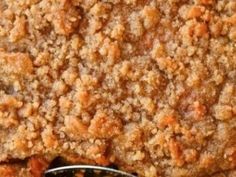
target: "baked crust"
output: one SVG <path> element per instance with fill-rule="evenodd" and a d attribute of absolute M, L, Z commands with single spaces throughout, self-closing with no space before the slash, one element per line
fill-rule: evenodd
<path fill-rule="evenodd" d="M 235 176 L 236 160 L 236 15 L 236 2 L 227 0 L 73 0 L 0 0 L 0 7 L 0 161 L 6 163 L 13 159 L 30 159 L 28 165 L 2 165 L 0 171 L 7 176 L 40 176 L 52 159 L 57 156 L 65 157 L 72 163 L 81 163 L 103 165 L 116 164 L 121 169 L 148 177 L 202 177 L 215 175 L 224 176 L 224 171 L 230 177 Z"/>

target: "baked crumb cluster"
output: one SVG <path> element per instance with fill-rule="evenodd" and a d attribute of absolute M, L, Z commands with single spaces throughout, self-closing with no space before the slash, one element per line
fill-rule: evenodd
<path fill-rule="evenodd" d="M 147 177 L 236 177 L 236 157 L 236 0 L 230 0 L 0 0 L 0 7 L 0 162 L 7 162 L 13 159 L 29 159 L 28 167 L 23 168 L 19 165 L 1 165 L 0 173 L 7 177 L 24 176 L 40 177 L 50 159 L 60 155 L 70 162 L 103 165 L 116 164 L 121 169 Z"/>

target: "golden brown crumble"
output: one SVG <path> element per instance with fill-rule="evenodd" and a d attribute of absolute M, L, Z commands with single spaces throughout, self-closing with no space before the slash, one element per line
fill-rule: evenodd
<path fill-rule="evenodd" d="M 14 0 L 0 0 L 0 153 L 0 162 L 5 163 L 14 159 L 29 159 L 28 165 L 13 164 L 15 165 L 4 164 L 0 166 L 0 174 L 7 177 L 27 176 L 40 177 L 50 161 L 60 155 L 72 163 L 79 163 L 103 165 L 116 164 L 120 169 L 136 173 L 140 176 L 153 177 L 235 177 L 236 159 L 236 2 L 232 0 Z"/>

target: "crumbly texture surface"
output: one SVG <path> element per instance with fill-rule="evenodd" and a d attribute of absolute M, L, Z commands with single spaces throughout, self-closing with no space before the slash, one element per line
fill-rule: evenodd
<path fill-rule="evenodd" d="M 61 156 L 73 163 L 81 163 L 103 165 L 116 164 L 121 169 L 147 177 L 206 177 L 215 175 L 222 177 L 235 177 L 236 157 L 236 0 L 230 0 L 39 0 L 0 0 L 0 162 L 7 162 L 13 159 L 26 159 L 32 157 L 27 169 L 16 166 L 3 165 L 0 169 L 1 174 L 12 176 L 29 176 L 38 177 L 48 164 L 36 156 L 52 157 Z"/>

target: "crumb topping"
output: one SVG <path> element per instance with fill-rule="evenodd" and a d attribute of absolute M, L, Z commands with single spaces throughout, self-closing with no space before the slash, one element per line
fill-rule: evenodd
<path fill-rule="evenodd" d="M 115 164 L 120 168 L 130 172 L 137 172 L 140 176 L 155 177 L 180 177 L 199 176 L 234 177 L 236 165 L 236 12 L 236 3 L 232 0 L 117 0 L 23 0 L 19 1 L 4 0 L 0 2 L 0 150 L 0 162 L 6 162 L 12 159 L 23 159 L 35 157 L 29 161 L 29 171 L 19 170 L 18 166 L 11 168 L 6 165 L 0 166 L 0 173 L 10 177 L 14 174 L 40 176 L 47 163 L 36 156 L 62 156 L 74 163 L 86 163 L 102 165 Z"/>

